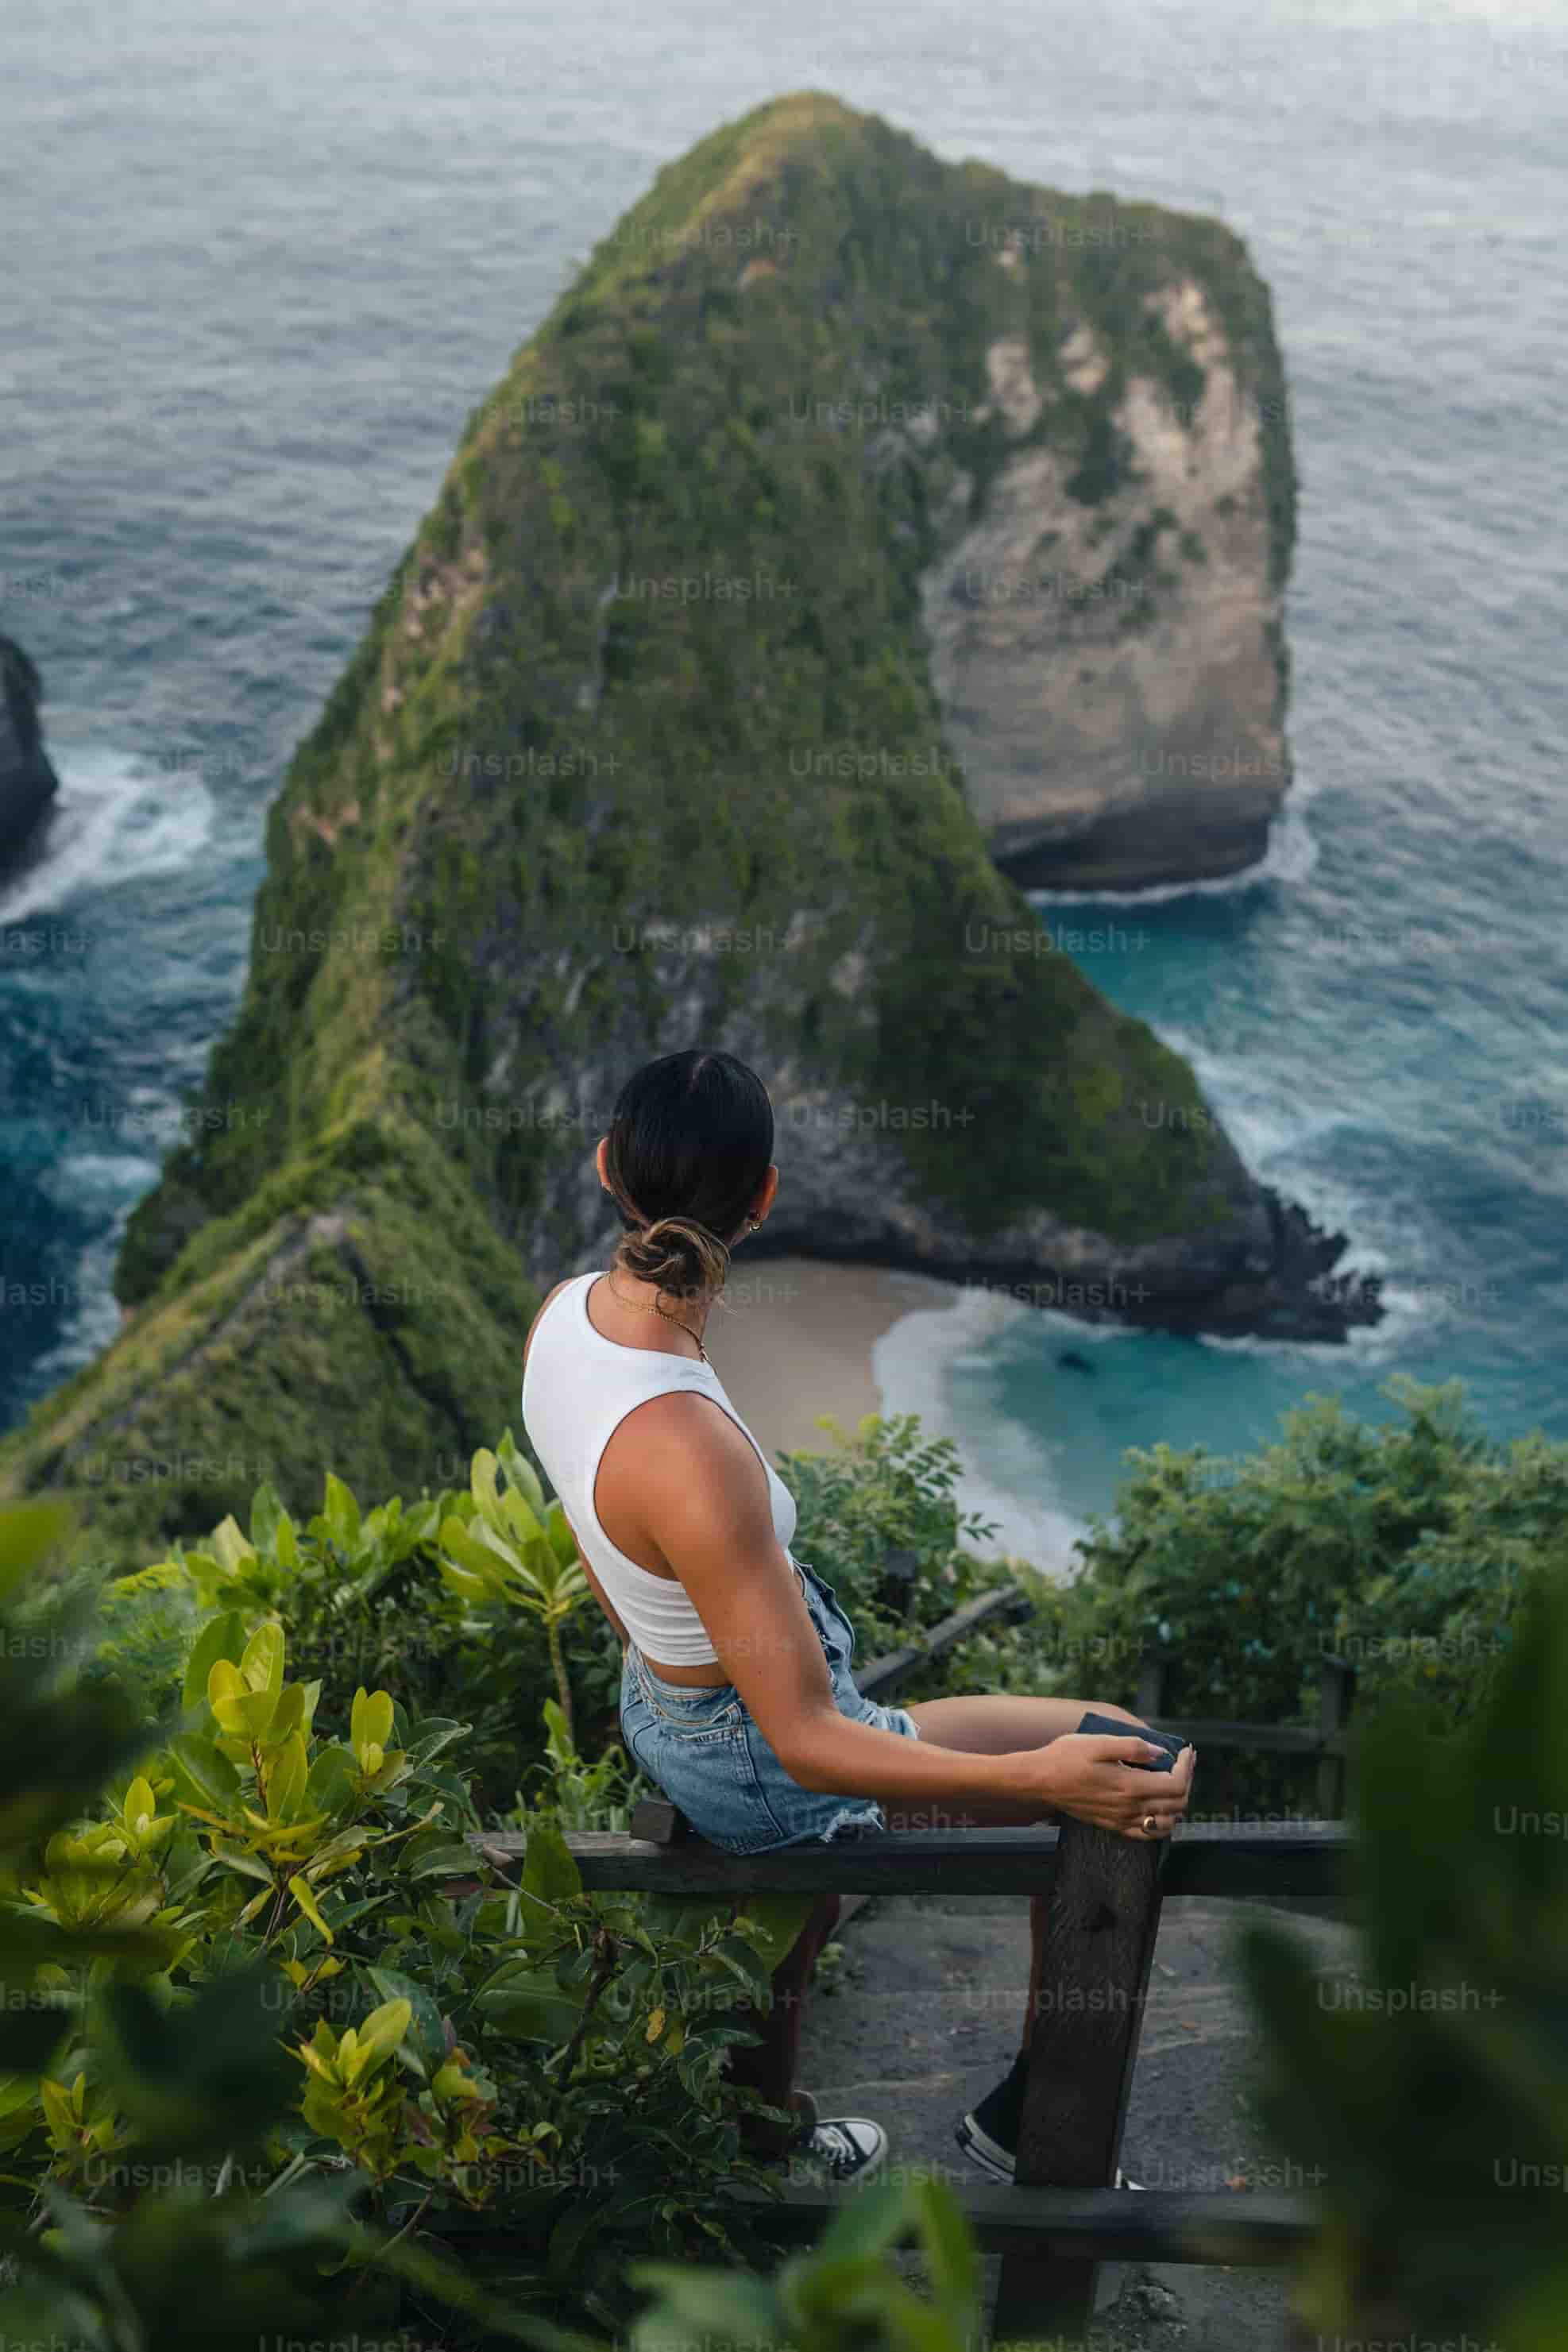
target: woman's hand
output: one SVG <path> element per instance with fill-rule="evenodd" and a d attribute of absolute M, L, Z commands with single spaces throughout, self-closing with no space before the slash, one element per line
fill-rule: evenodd
<path fill-rule="evenodd" d="M 1121 1835 L 1143 1839 L 1167 1836 L 1185 1812 L 1196 1751 L 1189 1748 L 1181 1751 L 1171 1772 L 1132 1769 L 1156 1762 L 1167 1751 L 1132 1733 L 1125 1738 L 1096 1734 L 1062 1734 L 1034 1753 L 1025 1769 L 1026 1794 L 1038 1799 L 1043 1811 L 1054 1811 Z M 1152 1819 L 1156 1826 L 1151 1831 L 1143 1825 Z"/>

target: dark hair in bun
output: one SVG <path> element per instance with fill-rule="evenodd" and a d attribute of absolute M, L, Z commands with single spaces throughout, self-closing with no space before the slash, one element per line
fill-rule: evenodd
<path fill-rule="evenodd" d="M 689 1050 L 646 1064 L 626 1082 L 617 1098 L 607 1138 L 606 1174 L 625 1227 L 612 1263 L 632 1278 L 654 1283 L 665 1294 L 699 1304 L 717 1295 L 726 1279 L 731 1246 L 739 1235 L 773 1159 L 773 1117 L 766 1088 L 750 1067 L 724 1052 Z"/>

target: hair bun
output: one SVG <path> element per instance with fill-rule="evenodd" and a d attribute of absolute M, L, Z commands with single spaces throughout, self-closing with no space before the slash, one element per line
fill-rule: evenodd
<path fill-rule="evenodd" d="M 722 1287 L 730 1262 L 729 1249 L 718 1236 L 692 1219 L 670 1215 L 622 1235 L 614 1261 L 634 1278 L 655 1284 L 661 1292 L 694 1305 L 704 1303 Z"/>

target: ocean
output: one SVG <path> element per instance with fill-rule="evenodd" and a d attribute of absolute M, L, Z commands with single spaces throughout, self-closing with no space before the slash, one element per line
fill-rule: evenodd
<path fill-rule="evenodd" d="M 593 247 L 665 163 L 714 125 L 791 88 L 817 87 L 883 114 L 949 159 L 975 154 L 1024 178 L 1216 214 L 1242 234 L 1275 296 L 1302 490 L 1289 614 L 1296 783 L 1264 864 L 1231 885 L 1114 902 L 1041 899 L 1041 919 L 1100 989 L 1184 1051 L 1253 1167 L 1352 1237 L 1351 1273 L 1381 1275 L 1390 1316 L 1343 1350 L 1103 1334 L 978 1288 L 897 1326 L 878 1349 L 886 1402 L 927 1412 L 963 1449 L 967 1492 L 1016 1547 L 1053 1552 L 1112 1498 L 1124 1448 L 1157 1442 L 1247 1450 L 1311 1391 L 1381 1414 L 1391 1376 L 1458 1380 L 1493 1433 L 1568 1433 L 1568 783 L 1563 777 L 1568 384 L 1568 22 L 1557 7 L 1340 0 L 999 0 L 973 14 L 928 0 L 859 15 L 805 0 L 783 16 L 635 4 L 342 1 L 330 11 L 216 0 L 62 0 L 0 30 L 5 332 L 0 343 L 0 624 L 40 662 L 62 802 L 44 861 L 0 887 L 0 1428 L 83 1363 L 114 1331 L 113 1252 L 242 985 L 267 805 L 440 481 L 466 419 Z"/>

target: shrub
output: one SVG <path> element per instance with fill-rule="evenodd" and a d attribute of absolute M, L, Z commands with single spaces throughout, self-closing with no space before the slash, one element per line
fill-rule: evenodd
<path fill-rule="evenodd" d="M 29 2261 L 25 2290 L 99 2310 L 82 2342 L 257 2341 L 257 2312 L 319 2336 L 334 2310 L 384 2334 L 409 2304 L 463 2301 L 432 2252 L 462 2238 L 467 2278 L 504 2277 L 510 2303 L 623 2321 L 627 2248 L 685 2262 L 700 2242 L 753 2253 L 763 2242 L 731 2187 L 766 2179 L 740 2153 L 739 2116 L 756 2100 L 722 2075 L 738 2002 L 761 2000 L 805 1907 L 794 1898 L 757 1899 L 737 1918 L 724 1903 L 584 1895 L 560 1822 L 626 1793 L 616 1757 L 584 1765 L 551 1700 L 546 1801 L 522 1807 L 527 1848 L 520 1885 L 500 1885 L 469 1844 L 476 1807 L 458 1760 L 464 1726 L 409 1716 L 386 1690 L 357 1689 L 335 1738 L 317 1723 L 321 1686 L 288 1677 L 288 1639 L 277 1616 L 225 1605 L 200 1622 L 174 1711 L 151 1725 L 123 1687 L 79 1683 L 81 1591 L 64 1587 L 27 1613 L 29 1648 L 1 1642 L 7 1837 L 0 1933 L 5 1980 L 0 2225 Z M 251 1518 L 272 1547 L 263 1557 L 229 1525 L 184 1565 L 193 1583 L 213 1576 L 226 1600 L 289 1549 L 290 1532 L 260 1498 Z M 175 2246 L 213 2270 L 257 2271 L 219 2328 L 205 2309 L 170 2316 Z M 39 1688 L 37 1643 L 57 1616 L 54 1683 Z M 365 1534 L 328 1488 L 347 1549 Z M 117 2333 L 119 2302 L 147 2318 L 142 2333 Z M 47 2206 L 59 2228 L 38 2238 L 28 2227 Z M 392 1552 L 402 1541 L 390 1514 L 379 1534 Z"/>
<path fill-rule="evenodd" d="M 1348 1656 L 1373 1702 L 1392 1688 L 1430 1685 L 1454 1722 L 1473 1710 L 1509 1645 L 1513 1612 L 1568 1510 L 1568 1447 L 1534 1437 L 1495 1448 L 1466 1417 L 1458 1384 L 1432 1389 L 1396 1380 L 1386 1391 L 1401 1416 L 1382 1425 L 1354 1422 L 1337 1401 L 1315 1399 L 1285 1417 L 1281 1440 L 1241 1462 L 1161 1446 L 1131 1454 L 1114 1522 L 1094 1521 L 1063 1620 L 1080 1649 L 1095 1643 L 1130 1697 L 1143 1645 L 1158 1646 L 1168 1658 L 1170 1710 L 1269 1723 L 1310 1720 L 1324 1656 Z"/>
<path fill-rule="evenodd" d="M 851 1436 L 828 1416 L 818 1423 L 835 1439 L 835 1453 L 787 1452 L 778 1457 L 780 1473 L 795 1496 L 799 1517 L 794 1549 L 830 1583 L 858 1628 L 858 1658 L 895 1646 L 914 1628 L 931 1625 L 1008 1572 L 1004 1565 L 983 1562 L 964 1549 L 964 1538 L 983 1539 L 994 1530 L 977 1515 L 961 1513 L 953 1495 L 960 1473 L 959 1455 L 951 1440 L 924 1437 L 917 1415 L 886 1417 L 865 1415 Z"/>
<path fill-rule="evenodd" d="M 154 1707 L 178 1685 L 202 1614 L 223 1606 L 280 1619 L 302 1679 L 321 1682 L 322 1721 L 343 1723 L 357 1687 L 392 1687 L 411 1720 L 461 1715 L 468 1727 L 463 1757 L 478 1811 L 496 1817 L 513 1802 L 523 1777 L 547 1755 L 540 1729 L 547 1696 L 590 1728 L 614 1734 L 621 1655 L 612 1630 L 597 1608 L 573 1614 L 588 1588 L 572 1580 L 559 1507 L 547 1507 L 509 1431 L 495 1453 L 478 1454 L 468 1492 L 445 1490 L 405 1509 L 399 1496 L 364 1512 L 344 1482 L 328 1473 L 321 1511 L 300 1528 L 266 1485 L 254 1496 L 247 1536 L 229 1518 L 201 1549 L 177 1546 L 167 1559 L 102 1586 L 102 1638 L 93 1672 L 126 1680 Z M 526 1544 L 551 1546 L 552 1601 L 535 1608 L 521 1559 L 503 1559 L 508 1512 L 536 1512 L 539 1516 Z M 485 1576 L 457 1563 L 450 1546 L 469 1544 L 476 1517 L 484 1534 Z M 562 1643 L 566 1625 L 572 1625 L 570 1670 Z M 84 1572 L 78 1581 L 90 1591 L 100 1580 Z M 507 1493 L 499 1493 L 497 1471 L 503 1465 Z"/>
<path fill-rule="evenodd" d="M 1548 1574 L 1534 1581 L 1483 1698 L 1456 1732 L 1442 1694 L 1394 1693 L 1361 1728 L 1352 1769 L 1353 1882 L 1360 1950 L 1347 1981 L 1330 1991 L 1313 1954 L 1278 1924 L 1252 1928 L 1243 1949 L 1265 2040 L 1264 2115 L 1282 2145 L 1319 2188 L 1321 2236 L 1302 2283 L 1306 2320 L 1320 2340 L 1499 2344 L 1511 2352 L 1554 2352 L 1568 2337 L 1568 2267 L 1562 2220 L 1568 2122 L 1568 1547 L 1559 1533 Z"/>

